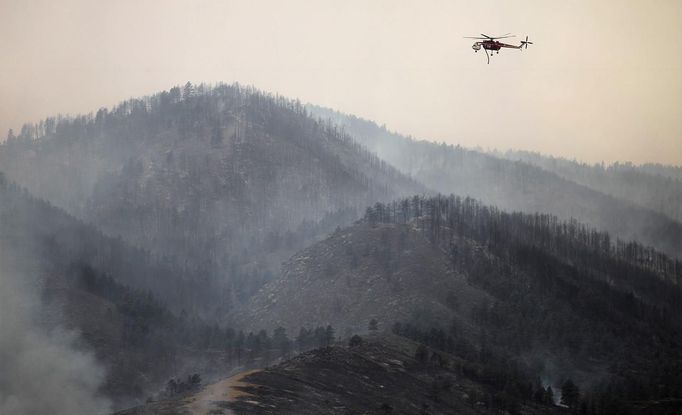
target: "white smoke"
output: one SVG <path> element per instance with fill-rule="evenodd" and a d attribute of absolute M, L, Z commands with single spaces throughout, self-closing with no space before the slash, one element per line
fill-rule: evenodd
<path fill-rule="evenodd" d="M 97 395 L 104 378 L 104 372 L 96 363 L 92 355 L 76 348 L 77 335 L 57 327 L 47 328 L 40 324 L 41 304 L 35 282 L 18 274 L 0 268 L 0 414 L 13 415 L 46 414 L 59 415 L 102 414 L 110 411 L 109 401 Z"/>

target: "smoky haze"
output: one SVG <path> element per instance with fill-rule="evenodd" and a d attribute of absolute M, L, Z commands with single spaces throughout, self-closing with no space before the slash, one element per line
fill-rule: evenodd
<path fill-rule="evenodd" d="M 43 324 L 47 313 L 54 315 L 55 310 L 47 310 L 40 300 L 38 279 L 24 272 L 10 269 L 8 258 L 1 258 L 0 274 L 0 413 L 18 415 L 41 414 L 67 415 L 72 414 L 103 414 L 109 411 L 109 402 L 98 395 L 98 389 L 104 380 L 104 371 L 95 361 L 92 355 L 78 347 L 77 335 L 58 326 Z"/>
<path fill-rule="evenodd" d="M 681 38 L 682 3 L 674 1 L 477 2 L 450 1 L 314 2 L 241 2 L 125 1 L 105 3 L 71 0 L 63 2 L 6 0 L 0 3 L 0 48 L 4 53 L 0 66 L 0 132 L 57 113 L 81 113 L 186 82 L 237 81 L 386 123 L 390 128 L 421 138 L 486 148 L 533 150 L 592 162 L 621 160 L 682 164 L 682 128 L 679 118 L 682 103 L 681 56 L 679 42 L 665 40 Z M 519 36 L 508 40 L 513 44 L 527 34 L 535 43 L 528 51 L 504 50 L 486 66 L 484 55 L 472 53 L 471 40 L 461 38 L 484 33 L 493 35 L 512 32 Z"/>

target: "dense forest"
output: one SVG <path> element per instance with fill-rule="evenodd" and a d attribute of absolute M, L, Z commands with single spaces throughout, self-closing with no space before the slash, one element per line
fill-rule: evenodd
<path fill-rule="evenodd" d="M 106 383 L 102 387 L 103 393 L 129 406 L 133 402 L 169 398 L 200 386 L 202 376 L 206 381 L 222 376 L 238 367 L 264 367 L 296 354 L 315 348 L 326 347 L 335 341 L 334 329 L 330 326 L 311 329 L 302 328 L 297 337 L 290 339 L 285 329 L 280 327 L 269 333 L 263 329 L 257 332 L 238 330 L 231 327 L 207 322 L 198 317 L 189 315 L 183 310 L 177 316 L 157 301 L 151 293 L 131 289 L 120 284 L 109 275 L 99 273 L 85 263 L 72 268 L 69 273 L 71 289 L 80 290 L 95 296 L 106 305 L 109 322 L 103 326 L 119 325 L 118 337 L 106 338 L 108 330 L 101 327 L 90 327 L 72 316 L 70 323 L 83 331 L 83 337 L 94 349 L 99 359 L 109 366 Z M 59 292 L 48 281 L 46 295 L 50 297 L 58 296 Z M 190 378 L 186 381 L 182 380 L 184 373 Z M 121 356 L 113 359 L 112 354 Z"/>
<path fill-rule="evenodd" d="M 476 342 L 499 356 L 513 356 L 546 376 L 570 377 L 585 390 L 579 405 L 585 413 L 628 413 L 641 406 L 654 407 L 663 401 L 678 399 L 682 386 L 681 323 L 679 315 L 682 310 L 682 263 L 636 242 L 623 242 L 574 221 L 564 222 L 551 215 L 507 213 L 468 198 L 440 197 L 430 198 L 416 197 L 388 204 L 378 204 L 368 209 L 365 218 L 368 223 L 414 223 L 426 238 L 449 255 L 453 267 L 466 275 L 469 282 L 491 294 L 494 299 L 474 311 L 473 317 L 483 330 Z M 434 344 L 433 335 L 397 328 L 398 332 Z M 442 326 L 456 339 L 464 332 L 456 324 L 444 322 Z M 560 369 L 563 374 L 554 374 L 540 356 L 547 353 Z M 441 334 L 440 347 L 454 348 L 458 340 L 447 340 L 448 334 Z M 605 367 L 607 376 L 599 375 Z"/>

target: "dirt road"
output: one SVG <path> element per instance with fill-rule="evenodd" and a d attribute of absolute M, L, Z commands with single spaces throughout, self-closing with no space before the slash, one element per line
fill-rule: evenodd
<path fill-rule="evenodd" d="M 218 405 L 221 402 L 229 402 L 241 396 L 248 396 L 250 395 L 235 388 L 237 386 L 245 386 L 249 384 L 241 380 L 246 376 L 259 370 L 252 370 L 243 372 L 213 384 L 207 386 L 200 392 L 195 395 L 188 397 L 185 406 L 193 415 L 215 415 L 222 414 L 227 415 L 232 413 L 231 411 Z"/>

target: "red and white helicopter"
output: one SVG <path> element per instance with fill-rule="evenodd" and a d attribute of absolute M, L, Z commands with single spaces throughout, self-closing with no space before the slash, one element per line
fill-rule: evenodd
<path fill-rule="evenodd" d="M 529 44 L 533 44 L 533 42 L 528 41 L 528 36 L 517 45 L 506 44 L 498 41 L 498 39 L 510 38 L 515 36 L 508 33 L 504 35 L 496 37 L 492 37 L 484 34 L 480 35 L 484 37 L 464 37 L 470 39 L 477 39 L 478 41 L 473 44 L 472 47 L 476 53 L 482 48 L 485 51 L 489 65 L 491 55 L 496 51 L 499 55 L 500 48 L 507 48 L 518 49 L 527 48 Z M 487 52 L 491 51 L 489 55 Z"/>

